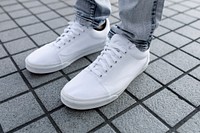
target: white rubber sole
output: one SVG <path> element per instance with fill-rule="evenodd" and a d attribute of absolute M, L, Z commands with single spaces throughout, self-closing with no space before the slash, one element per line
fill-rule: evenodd
<path fill-rule="evenodd" d="M 95 45 L 99 47 L 94 47 L 91 49 L 88 48 L 86 52 L 82 53 L 69 62 L 65 62 L 61 64 L 52 66 L 47 66 L 43 67 L 35 66 L 31 65 L 26 59 L 25 61 L 25 65 L 27 70 L 33 73 L 40 74 L 45 74 L 55 72 L 59 70 L 63 69 L 71 64 L 75 61 L 87 55 L 98 52 L 99 51 L 103 50 L 104 46 L 104 45 L 99 44 Z"/>
<path fill-rule="evenodd" d="M 127 87 L 125 87 L 125 89 L 123 89 L 109 97 L 104 97 L 106 98 L 85 101 L 81 100 L 74 99 L 68 96 L 64 96 L 61 90 L 61 100 L 63 104 L 73 109 L 80 110 L 86 110 L 100 107 L 108 104 L 114 101 L 123 93 Z M 148 66 L 149 60 L 150 60 L 148 56 L 148 60 L 146 64 L 143 68 L 133 80 L 143 72 L 145 71 Z M 75 87 L 74 89 L 76 89 Z"/>

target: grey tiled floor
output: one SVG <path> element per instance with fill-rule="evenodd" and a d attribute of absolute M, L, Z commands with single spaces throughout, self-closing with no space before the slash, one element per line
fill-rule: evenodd
<path fill-rule="evenodd" d="M 43 75 L 37 75 L 29 73 L 25 68 L 24 63 L 25 57 L 37 48 L 55 39 L 61 33 L 69 21 L 73 19 L 75 13 L 73 9 L 75 0 L 0 0 L 0 132 L 35 133 L 82 133 L 86 132 L 105 133 L 113 133 L 117 132 L 130 133 L 162 133 L 166 132 L 183 133 L 200 133 L 200 0 L 166 0 L 163 15 L 163 20 L 154 34 L 155 38 L 152 43 L 151 52 L 151 61 L 147 70 L 133 81 L 122 95 L 114 102 L 106 106 L 97 109 L 85 111 L 79 111 L 70 109 L 61 104 L 59 94 L 63 86 L 94 60 L 99 53 L 96 53 L 80 59 L 68 67 L 60 71 L 51 74 Z M 111 0 L 113 12 L 109 19 L 112 25 L 119 22 L 118 7 L 117 0 Z"/>

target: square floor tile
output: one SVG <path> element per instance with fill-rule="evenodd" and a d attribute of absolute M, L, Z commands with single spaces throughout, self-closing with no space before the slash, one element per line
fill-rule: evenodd
<path fill-rule="evenodd" d="M 66 26 L 68 23 L 64 18 L 58 18 L 56 19 L 50 20 L 45 22 L 47 25 L 54 29 L 60 27 Z"/>
<path fill-rule="evenodd" d="M 189 26 L 184 26 L 186 27 L 181 28 L 176 31 L 177 32 L 188 37 L 192 39 L 196 39 L 200 37 L 200 30 L 198 30 Z"/>
<path fill-rule="evenodd" d="M 64 69 L 63 70 L 65 74 L 67 74 L 79 69 L 80 69 L 89 65 L 90 63 L 87 59 L 83 58 L 82 58 L 78 60 L 73 63 Z"/>
<path fill-rule="evenodd" d="M 0 58 L 7 56 L 7 54 L 3 47 L 2 46 L 1 44 L 0 47 Z"/>
<path fill-rule="evenodd" d="M 39 7 L 35 6 L 37 7 L 30 8 L 30 11 L 35 14 L 38 14 L 39 13 L 51 11 L 48 7 L 44 6 L 37 6 Z"/>
<path fill-rule="evenodd" d="M 63 75 L 59 72 L 57 72 L 49 74 L 44 74 L 46 75 L 42 74 L 44 75 L 35 74 L 31 73 L 26 70 L 24 70 L 23 73 L 29 82 L 32 86 L 33 87 L 37 87 L 37 86 L 50 81 L 57 78 L 62 76 Z"/>
<path fill-rule="evenodd" d="M 12 40 L 26 36 L 25 34 L 21 29 L 17 28 L 16 29 L 8 30 L 9 31 L 0 32 L 0 39 L 3 43 L 4 42 Z"/>
<path fill-rule="evenodd" d="M 193 78 L 187 75 L 185 76 L 171 84 L 169 87 L 180 95 L 188 100 L 193 104 L 196 106 L 199 106 L 200 104 L 200 96 L 199 98 L 200 92 L 200 82 Z"/>
<path fill-rule="evenodd" d="M 198 67 L 191 72 L 189 73 L 198 79 L 200 79 L 200 67 Z"/>
<path fill-rule="evenodd" d="M 200 30 L 200 20 L 195 22 L 189 25 L 191 25 L 191 26 L 196 28 Z"/>
<path fill-rule="evenodd" d="M 28 88 L 24 82 L 23 80 L 18 73 L 16 73 L 11 75 L 10 75 L 0 79 L 0 87 L 1 85 L 0 92 L 1 90 L 0 97 L 0 101 L 2 101 L 6 99 L 21 93 L 28 90 Z"/>
<path fill-rule="evenodd" d="M 126 133 L 163 133 L 167 131 L 169 129 L 164 125 L 157 119 L 155 117 L 142 107 L 141 106 L 137 106 L 126 113 L 119 117 L 113 121 L 112 122 L 121 132 Z"/>
<path fill-rule="evenodd" d="M 31 1 L 29 2 L 23 3 L 24 6 L 28 8 L 34 7 L 37 6 L 41 6 L 43 4 L 38 1 Z"/>
<path fill-rule="evenodd" d="M 124 110 L 135 103 L 137 102 L 126 93 L 123 93 L 118 99 L 111 103 L 107 105 L 100 108 L 100 111 L 103 112 L 104 115 L 108 118 L 110 118 Z"/>
<path fill-rule="evenodd" d="M 178 13 L 179 12 L 166 8 L 164 8 L 163 11 L 163 15 L 169 17 Z"/>
<path fill-rule="evenodd" d="M 31 36 L 31 37 L 37 44 L 41 46 L 42 45 L 49 43 L 55 40 L 57 40 L 55 39 L 59 36 L 57 34 L 52 31 L 49 31 L 45 32 Z"/>
<path fill-rule="evenodd" d="M 9 21 L 5 21 L 0 23 L 0 31 L 2 31 L 12 29 L 18 26 L 13 22 L 15 21 L 10 20 Z"/>
<path fill-rule="evenodd" d="M 162 87 L 162 85 L 161 85 L 153 79 L 147 75 L 143 73 L 144 74 L 139 75 L 136 79 L 131 82 L 127 89 L 128 89 L 129 93 L 130 92 L 139 99 L 141 99 L 145 97 L 158 89 Z"/>
<path fill-rule="evenodd" d="M 3 58 L 5 59 L 1 59 L 0 62 L 0 77 L 13 72 L 17 71 L 17 70 L 12 62 L 10 58 Z"/>
<path fill-rule="evenodd" d="M 175 50 L 175 48 L 164 42 L 160 40 L 156 39 L 152 41 L 151 46 L 151 52 L 159 56 L 162 56 L 172 51 L 173 50 Z"/>
<path fill-rule="evenodd" d="M 44 118 L 43 118 L 35 122 L 30 124 L 31 125 L 28 125 L 21 129 L 15 132 L 16 133 L 28 133 L 26 132 L 33 133 L 57 133 L 55 129 L 47 117 L 46 117 Z"/>
<path fill-rule="evenodd" d="M 75 12 L 74 8 L 70 7 L 66 7 L 68 8 L 64 7 L 66 8 L 56 10 L 56 13 L 57 11 L 60 15 L 64 16 L 72 14 L 76 13 Z"/>
<path fill-rule="evenodd" d="M 58 14 L 52 11 L 51 11 L 44 13 L 36 15 L 42 20 L 45 21 L 51 19 L 60 17 Z"/>
<path fill-rule="evenodd" d="M 158 80 L 159 81 L 163 83 L 164 84 L 166 84 L 176 78 L 182 74 L 182 72 L 174 67 L 167 63 L 162 60 L 158 60 L 150 64 L 146 71 L 148 73 Z"/>
<path fill-rule="evenodd" d="M 196 18 L 192 17 L 191 17 L 188 15 L 182 14 L 178 14 L 178 15 L 171 17 L 174 19 L 180 22 L 187 24 L 191 22 L 196 20 Z"/>
<path fill-rule="evenodd" d="M 27 37 L 25 38 L 20 39 L 13 41 L 9 42 L 4 44 L 6 48 L 9 52 L 10 54 L 14 54 L 28 49 L 36 47 L 34 43 Z"/>
<path fill-rule="evenodd" d="M 7 102 L 0 104 L 0 122 L 2 127 L 4 131 L 5 132 L 6 132 L 29 121 L 43 114 L 43 112 L 39 105 L 31 93 L 28 93 L 23 95 L 8 101 L 9 102 Z"/>
<path fill-rule="evenodd" d="M 39 24 L 35 24 L 28 26 L 23 27 L 23 28 L 28 35 L 29 33 L 29 35 L 41 32 L 49 30 L 49 28 L 47 26 L 42 23 L 37 23 Z"/>
<path fill-rule="evenodd" d="M 166 19 L 162 21 L 161 20 L 161 25 L 169 29 L 173 30 L 178 28 L 182 26 L 183 26 L 183 24 L 174 20 L 170 19 Z"/>
<path fill-rule="evenodd" d="M 87 56 L 91 61 L 94 61 L 100 54 L 100 52 L 96 52 L 96 53 L 91 54 Z"/>
<path fill-rule="evenodd" d="M 184 1 L 179 4 L 192 8 L 199 6 L 200 5 L 196 3 L 191 1 Z"/>
<path fill-rule="evenodd" d="M 10 20 L 10 18 L 7 14 L 3 13 L 1 14 L 0 15 L 0 22 L 3 21 Z"/>
<path fill-rule="evenodd" d="M 32 14 L 27 10 L 25 9 L 23 10 L 22 10 L 11 12 L 9 13 L 12 18 L 17 18 L 27 16 Z"/>
<path fill-rule="evenodd" d="M 190 10 L 184 13 L 186 14 L 196 18 L 199 18 L 199 15 L 200 11 L 194 10 Z"/>
<path fill-rule="evenodd" d="M 19 4 L 13 4 L 15 5 L 10 5 L 2 7 L 8 12 L 9 12 L 17 10 L 23 9 L 25 8 L 21 5 Z"/>
<path fill-rule="evenodd" d="M 40 22 L 35 16 L 27 16 L 29 17 L 25 17 L 16 19 L 14 20 L 21 26 L 32 24 L 34 24 Z"/>
<path fill-rule="evenodd" d="M 41 99 L 42 102 L 49 111 L 61 105 L 62 105 L 60 98 L 60 92 L 67 82 L 67 79 L 66 78 L 63 78 L 59 79 L 55 81 L 41 87 L 40 87 L 37 89 L 35 91 L 40 99 Z"/>
<path fill-rule="evenodd" d="M 62 2 L 55 2 L 57 3 L 48 4 L 48 6 L 52 9 L 58 9 L 63 7 L 67 7 L 67 5 Z"/>
<path fill-rule="evenodd" d="M 160 117 L 167 122 L 170 126 L 174 126 L 176 124 L 190 113 L 194 110 L 194 108 L 182 100 L 177 97 L 179 96 L 177 96 L 171 92 L 165 89 L 144 102 L 145 105 L 147 106 Z"/>
<path fill-rule="evenodd" d="M 169 7 L 169 8 L 180 12 L 183 12 L 189 9 L 188 7 L 180 5 L 181 4 L 174 4 L 170 6 Z"/>
<path fill-rule="evenodd" d="M 94 132 L 95 133 L 117 133 L 108 125 L 105 126 Z"/>
<path fill-rule="evenodd" d="M 177 131 L 181 133 L 196 133 L 200 132 L 200 127 L 199 129 L 200 125 L 200 113 L 198 113 L 196 114 L 185 123 L 179 128 L 178 129 Z"/>
<path fill-rule="evenodd" d="M 99 125 L 104 121 L 97 112 L 93 110 L 83 111 L 72 110 L 67 108 L 63 108 L 57 111 L 52 114 L 51 115 L 60 128 L 62 132 L 68 133 L 66 132 L 72 133 L 87 132 L 95 127 Z"/>
<path fill-rule="evenodd" d="M 155 37 L 156 36 L 159 36 L 164 34 L 168 32 L 169 32 L 169 30 L 163 27 L 159 26 L 154 32 Z"/>
<path fill-rule="evenodd" d="M 165 35 L 159 38 L 177 47 L 180 47 L 186 44 L 187 44 L 193 40 L 191 40 L 174 32 L 172 32 L 170 33 Z"/>
<path fill-rule="evenodd" d="M 192 68 L 199 64 L 200 62 L 200 61 L 185 53 L 179 50 L 177 51 L 176 51 L 164 57 L 164 59 L 176 66 L 181 69 L 185 71 L 187 71 Z"/>
<path fill-rule="evenodd" d="M 200 43 L 194 42 L 182 48 L 183 50 L 195 56 L 200 59 L 200 50 L 199 52 L 200 48 Z"/>
<path fill-rule="evenodd" d="M 31 50 L 18 54 L 13 56 L 13 58 L 15 62 L 19 68 L 20 69 L 24 69 L 25 67 L 25 58 L 36 49 L 31 49 Z"/>

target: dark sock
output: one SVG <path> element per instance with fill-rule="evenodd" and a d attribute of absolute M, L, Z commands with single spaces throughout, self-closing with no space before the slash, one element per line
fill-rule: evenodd
<path fill-rule="evenodd" d="M 100 26 L 93 28 L 98 31 L 99 31 L 103 30 L 106 26 L 106 21 L 101 25 Z"/>

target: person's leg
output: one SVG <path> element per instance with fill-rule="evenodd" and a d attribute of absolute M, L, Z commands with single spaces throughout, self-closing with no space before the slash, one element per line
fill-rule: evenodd
<path fill-rule="evenodd" d="M 94 53 L 103 49 L 107 40 L 107 35 L 110 29 L 110 25 L 108 19 L 106 19 L 110 14 L 111 7 L 109 1 L 110 0 L 78 0 L 76 3 L 77 14 L 76 15 L 75 21 L 69 23 L 69 25 L 65 29 L 63 34 L 54 41 L 38 49 L 30 54 L 25 60 L 27 70 L 34 73 L 49 73 L 57 71 L 62 69 L 68 66 L 75 61 L 80 58 L 89 54 Z"/>
<path fill-rule="evenodd" d="M 76 13 L 76 19 L 74 19 L 80 23 L 80 24 L 91 27 L 91 26 L 95 28 L 100 26 L 105 22 L 106 18 L 108 18 L 111 13 L 111 5 L 109 0 L 77 0 L 76 5 L 75 3 Z"/>
<path fill-rule="evenodd" d="M 109 34 L 109 36 L 111 36 L 116 33 L 122 35 L 128 39 L 136 45 L 141 51 L 145 51 L 149 48 L 152 37 L 152 35 L 160 20 L 161 20 L 163 7 L 164 5 L 164 0 L 119 0 L 119 6 L 120 12 L 119 14 L 121 19 L 121 23 L 117 25 L 113 26 Z"/>

